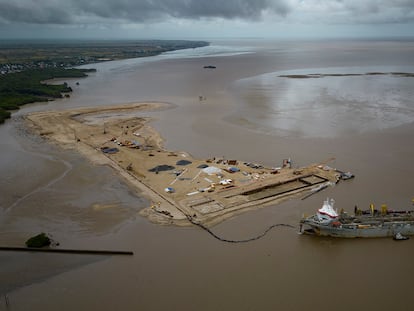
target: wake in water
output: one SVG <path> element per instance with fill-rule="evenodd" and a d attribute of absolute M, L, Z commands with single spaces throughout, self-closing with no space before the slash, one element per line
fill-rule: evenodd
<path fill-rule="evenodd" d="M 26 151 L 29 153 L 38 157 L 39 157 L 58 163 L 62 163 L 65 167 L 65 169 L 61 174 L 44 185 L 36 188 L 18 199 L 5 209 L 5 210 L 4 214 L 9 213 L 9 211 L 21 203 L 35 194 L 45 190 L 64 178 L 73 168 L 72 164 L 62 159 L 58 159 L 54 157 L 48 155 L 30 151 Z"/>

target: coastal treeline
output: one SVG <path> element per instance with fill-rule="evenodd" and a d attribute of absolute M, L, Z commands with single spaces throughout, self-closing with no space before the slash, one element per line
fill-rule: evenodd
<path fill-rule="evenodd" d="M 76 66 L 114 60 L 131 58 L 155 56 L 168 51 L 201 47 L 209 45 L 209 43 L 204 41 L 170 40 L 105 41 L 70 41 L 64 40 L 42 41 L 8 40 L 0 42 L 0 124 L 10 117 L 10 111 L 18 109 L 22 105 L 35 102 L 40 102 L 55 98 L 60 98 L 63 94 L 71 91 L 67 84 L 55 85 L 44 84 L 43 81 L 55 78 L 74 78 L 86 76 L 88 70 L 72 69 Z"/>
<path fill-rule="evenodd" d="M 37 102 L 44 102 L 51 99 L 64 97 L 62 94 L 70 92 L 73 90 L 65 83 L 56 85 L 47 84 L 42 81 L 58 78 L 79 78 L 87 76 L 86 72 L 94 71 L 94 69 L 75 69 L 53 68 L 46 69 L 35 69 L 4 75 L 0 75 L 0 123 L 3 123 L 5 119 L 9 118 L 11 114 L 10 111 L 19 109 L 20 106 L 30 103 Z"/>
<path fill-rule="evenodd" d="M 197 48 L 209 45 L 209 43 L 204 41 L 168 40 L 107 41 L 76 41 L 66 40 L 40 41 L 14 40 L 10 41 L 4 40 L 0 42 L 0 74 L 6 74 L 30 69 L 53 68 L 71 68 L 82 65 L 106 61 L 153 56 L 166 52 L 183 49 Z"/>

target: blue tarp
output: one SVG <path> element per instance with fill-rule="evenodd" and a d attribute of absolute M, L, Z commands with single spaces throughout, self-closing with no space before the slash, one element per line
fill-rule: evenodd
<path fill-rule="evenodd" d="M 234 172 L 232 173 L 236 172 L 239 172 L 241 170 L 239 168 L 235 167 L 230 167 L 227 169 L 229 172 Z"/>
<path fill-rule="evenodd" d="M 156 172 L 167 171 L 175 169 L 175 167 L 174 166 L 166 165 L 159 165 L 151 169 L 148 170 L 151 172 Z"/>
<path fill-rule="evenodd" d="M 118 148 L 114 148 L 104 147 L 100 149 L 102 150 L 102 152 L 109 154 L 113 154 L 119 152 L 119 149 Z"/>
<path fill-rule="evenodd" d="M 191 164 L 193 162 L 186 160 L 180 160 L 176 162 L 176 166 L 177 165 L 183 166 Z"/>

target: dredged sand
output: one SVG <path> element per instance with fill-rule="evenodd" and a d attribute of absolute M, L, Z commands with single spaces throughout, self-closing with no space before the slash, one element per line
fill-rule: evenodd
<path fill-rule="evenodd" d="M 320 187 L 339 180 L 339 174 L 333 169 L 321 164 L 314 164 L 297 169 L 290 168 L 289 163 L 277 168 L 264 167 L 260 164 L 246 163 L 236 159 L 213 158 L 209 159 L 196 159 L 186 152 L 166 150 L 163 146 L 163 139 L 149 124 L 150 118 L 143 116 L 143 111 L 164 108 L 167 104 L 161 103 L 131 103 L 122 105 L 59 111 L 37 112 L 27 116 L 34 130 L 42 136 L 50 139 L 63 148 L 75 149 L 96 165 L 108 165 L 117 171 L 129 184 L 132 188 L 142 193 L 153 203 L 139 213 L 153 222 L 161 224 L 190 225 L 189 218 L 205 225 L 213 225 L 242 212 L 280 202 L 292 196 L 296 196 L 305 191 L 314 191 Z M 214 172 L 202 170 L 202 165 L 211 167 Z M 113 153 L 102 152 L 106 148 L 115 148 Z M 170 170 L 163 170 L 162 166 L 171 166 Z"/>

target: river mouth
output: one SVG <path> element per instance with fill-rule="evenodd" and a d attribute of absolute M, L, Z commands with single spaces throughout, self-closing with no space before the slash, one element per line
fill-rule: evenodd
<path fill-rule="evenodd" d="M 336 306 L 340 309 L 348 309 L 354 305 L 380 310 L 407 309 L 411 302 L 413 239 L 401 244 L 390 239 L 337 239 L 300 235 L 292 230 L 275 230 L 256 242 L 235 245 L 220 242 L 196 227 L 185 228 L 154 225 L 132 211 L 140 210 L 140 200 L 132 197 L 123 182 L 117 189 L 113 180 L 118 178 L 111 171 L 89 165 L 85 159 L 70 152 L 48 149 L 48 144 L 16 140 L 12 134 L 13 118 L 0 127 L 0 160 L 2 176 L 8 176 L 12 186 L 5 188 L 0 178 L 0 207 L 11 206 L 15 194 L 25 195 L 23 186 L 56 178 L 66 167 L 60 162 L 51 162 L 45 167 L 36 155 L 26 156 L 21 147 L 39 146 L 47 155 L 51 153 L 79 168 L 71 179 L 63 178 L 58 188 L 65 200 L 71 200 L 98 219 L 105 219 L 104 209 L 92 211 L 94 204 L 121 204 L 121 222 L 95 227 L 91 222 L 78 231 L 76 226 L 63 226 L 53 234 L 63 247 L 132 250 L 135 255 L 130 257 L 92 258 L 69 258 L 56 254 L 0 254 L 2 290 L 6 291 L 12 310 L 93 309 L 107 310 L 120 309 L 152 310 L 175 309 L 222 310 L 304 310 L 322 292 L 326 293 L 323 310 Z M 73 87 L 72 97 L 60 101 L 26 106 L 20 110 L 19 115 L 35 110 L 58 110 L 151 100 L 176 103 L 178 108 L 153 112 L 149 115 L 157 118 L 156 126 L 173 150 L 185 150 L 196 156 L 207 158 L 214 155 L 258 161 L 266 165 L 281 165 L 282 159 L 291 157 L 294 167 L 334 157 L 327 165 L 349 169 L 357 177 L 337 187 L 331 187 L 304 200 L 296 199 L 262 209 L 241 214 L 213 227 L 214 232 L 227 239 L 238 240 L 256 236 L 275 223 L 285 223 L 297 226 L 303 215 L 313 215 L 327 196 L 334 198 L 337 206 L 351 212 L 356 204 L 362 207 L 386 203 L 392 209 L 412 208 L 414 166 L 410 165 L 414 155 L 412 140 L 414 124 L 364 132 L 360 135 L 335 136 L 320 130 L 327 125 L 315 124 L 316 120 L 327 122 L 315 113 L 311 123 L 316 129 L 312 135 L 322 135 L 335 138 L 307 138 L 310 132 L 293 132 L 299 125 L 279 129 L 276 123 L 260 121 L 276 120 L 266 104 L 260 114 L 262 99 L 259 89 L 253 92 L 248 106 L 238 97 L 243 89 L 234 90 L 234 81 L 268 72 L 284 75 L 289 69 L 302 68 L 299 73 L 325 73 L 312 68 L 340 67 L 332 73 L 340 73 L 350 66 L 372 66 L 379 64 L 408 66 L 403 71 L 414 65 L 413 42 L 363 43 L 368 49 L 359 49 L 360 43 L 346 41 L 341 45 L 336 42 L 314 43 L 316 51 L 309 51 L 308 45 L 285 46 L 282 51 L 279 43 L 271 43 L 277 51 L 266 49 L 266 53 L 198 59 L 153 62 L 133 67 L 130 61 L 98 65 L 113 66 L 114 70 L 103 69 Z M 43 194 L 41 203 L 46 205 L 53 218 L 45 222 L 45 215 L 26 210 L 27 222 L 20 221 L 19 206 L 11 209 L 15 215 L 1 231 L 12 245 L 24 243 L 28 230 L 46 230 L 59 227 L 53 220 L 65 216 L 57 213 L 62 203 Z M 291 84 L 328 80 L 332 78 L 294 80 L 275 76 L 273 79 Z M 230 114 L 247 121 L 244 127 L 221 121 Z M 383 284 L 392 284 L 400 299 L 390 299 L 389 286 L 378 286 L 378 270 Z M 353 299 L 338 306 L 338 292 Z M 82 222 L 81 212 L 77 218 L 67 208 L 68 217 Z M 217 65 L 217 69 L 206 71 L 203 65 Z M 264 87 L 262 97 L 269 98 L 269 89 Z M 199 102 L 199 94 L 208 96 L 206 101 Z M 112 192 L 119 196 L 98 199 Z M 25 178 L 27 172 L 33 172 L 36 178 Z M 0 294 L 0 309 L 6 305 Z M 30 269 L 42 271 L 36 277 Z M 54 268 L 65 265 L 66 260 L 71 262 L 60 270 Z M 132 215 L 130 221 L 123 219 L 125 215 Z M 28 209 L 31 200 L 23 201 Z M 300 96 L 306 99 L 306 88 Z M 397 71 L 390 68 L 383 71 Z"/>

